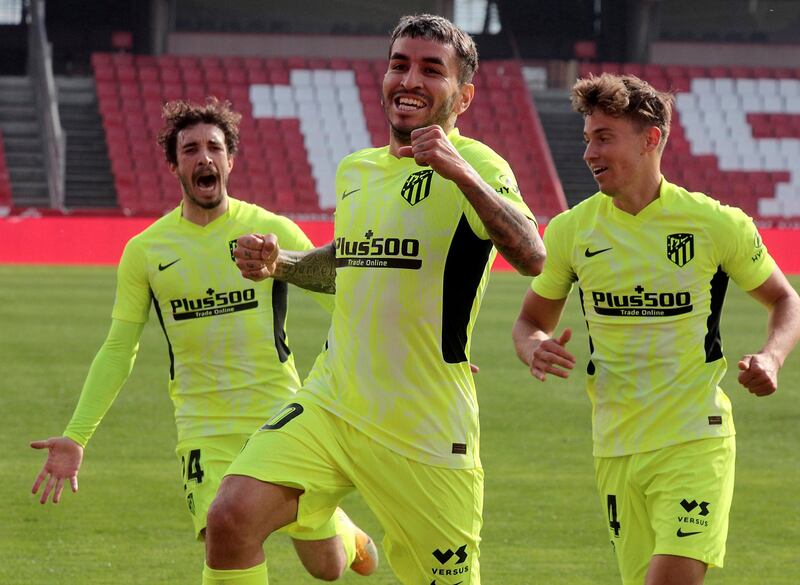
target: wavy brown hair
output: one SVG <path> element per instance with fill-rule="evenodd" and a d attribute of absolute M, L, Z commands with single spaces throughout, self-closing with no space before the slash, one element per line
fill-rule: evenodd
<path fill-rule="evenodd" d="M 658 127 L 663 135 L 659 145 L 659 152 L 663 150 L 669 135 L 674 97 L 671 93 L 658 91 L 648 83 L 633 75 L 615 75 L 604 73 L 599 76 L 591 75 L 576 82 L 571 90 L 571 100 L 573 109 L 587 117 L 597 110 L 613 117 L 624 117 L 630 119 L 642 129 L 652 126 Z"/>
<path fill-rule="evenodd" d="M 242 115 L 231 109 L 231 104 L 227 101 L 222 101 L 212 96 L 206 98 L 205 104 L 201 105 L 186 101 L 178 100 L 167 102 L 162 109 L 162 114 L 165 124 L 158 134 L 158 143 L 163 149 L 167 162 L 177 165 L 177 138 L 179 133 L 188 127 L 203 123 L 214 125 L 221 129 L 225 137 L 226 148 L 229 157 L 234 156 L 238 150 L 239 138 L 239 125 Z"/>

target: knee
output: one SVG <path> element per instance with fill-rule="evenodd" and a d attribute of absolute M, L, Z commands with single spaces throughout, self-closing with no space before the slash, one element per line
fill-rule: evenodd
<path fill-rule="evenodd" d="M 206 539 L 211 542 L 221 539 L 227 540 L 241 534 L 243 530 L 240 520 L 244 516 L 240 506 L 234 501 L 216 498 L 212 503 L 207 513 L 206 526 Z"/>
<path fill-rule="evenodd" d="M 322 558 L 317 560 L 313 563 L 309 563 L 306 568 L 310 575 L 316 579 L 329 582 L 338 580 L 343 574 L 345 570 L 344 563 L 338 559 L 328 558 Z"/>

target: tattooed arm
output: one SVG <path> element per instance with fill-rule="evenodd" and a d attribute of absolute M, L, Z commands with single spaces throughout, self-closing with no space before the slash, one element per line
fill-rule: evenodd
<path fill-rule="evenodd" d="M 453 146 L 440 126 L 435 125 L 411 131 L 411 145 L 398 148 L 398 155 L 413 157 L 418 164 L 429 166 L 440 175 L 456 184 L 473 207 L 487 229 L 491 241 L 507 261 L 521 274 L 534 276 L 541 272 L 545 256 L 545 248 L 534 223 L 508 201 L 499 195 L 480 176 L 470 164 L 465 161 Z"/>
<path fill-rule="evenodd" d="M 335 249 L 333 243 L 306 251 L 289 251 L 280 249 L 275 235 L 271 234 L 264 235 L 250 234 L 239 238 L 234 253 L 237 266 L 244 277 L 256 281 L 271 277 L 312 291 L 333 294 L 335 290 Z"/>
<path fill-rule="evenodd" d="M 464 183 L 456 182 L 459 188 L 476 211 L 486 229 L 493 244 L 503 256 L 520 274 L 534 276 L 541 272 L 545 256 L 545 247 L 534 222 L 515 207 L 510 202 L 499 195 L 475 173 L 474 177 Z"/>

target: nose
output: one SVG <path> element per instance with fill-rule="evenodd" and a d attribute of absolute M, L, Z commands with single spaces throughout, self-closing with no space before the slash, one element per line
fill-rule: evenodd
<path fill-rule="evenodd" d="M 583 160 L 588 163 L 592 159 L 596 157 L 595 152 L 591 142 L 587 142 L 583 155 Z"/>
<path fill-rule="evenodd" d="M 401 84 L 404 88 L 409 89 L 419 87 L 421 84 L 421 78 L 419 70 L 416 66 L 412 65 L 408 67 L 408 68 L 402 78 Z"/>

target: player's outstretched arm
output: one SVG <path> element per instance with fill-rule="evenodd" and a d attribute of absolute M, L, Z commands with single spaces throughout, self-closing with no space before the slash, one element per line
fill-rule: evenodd
<path fill-rule="evenodd" d="M 305 251 L 289 251 L 280 249 L 275 234 L 264 235 L 250 234 L 239 238 L 234 253 L 237 265 L 244 277 L 256 281 L 271 277 L 312 291 L 333 294 L 335 290 L 336 261 L 334 243 Z"/>
<path fill-rule="evenodd" d="M 73 493 L 78 491 L 78 474 L 83 457 L 84 448 L 68 437 L 54 437 L 44 440 L 34 441 L 29 444 L 35 449 L 48 449 L 48 456 L 32 487 L 32 493 L 36 495 L 43 484 L 44 488 L 40 500 L 40 504 L 45 504 L 52 493 L 52 503 L 59 503 L 63 489 L 65 480 L 69 481 Z"/>
<path fill-rule="evenodd" d="M 499 195 L 480 176 L 470 164 L 461 157 L 440 126 L 434 125 L 411 131 L 412 145 L 399 148 L 398 155 L 414 158 L 418 165 L 429 166 L 441 176 L 456 183 L 459 188 L 473 207 L 485 226 L 494 245 L 507 261 L 521 274 L 535 276 L 541 272 L 545 256 L 545 248 L 534 223 L 508 201 Z"/>
<path fill-rule="evenodd" d="M 738 362 L 739 373 L 738 380 L 750 393 L 760 396 L 770 395 L 776 391 L 778 386 L 778 373 L 786 358 L 800 339 L 800 298 L 797 293 L 791 286 L 782 272 L 777 267 L 766 282 L 749 293 L 769 309 L 767 340 L 759 352 L 746 355 Z"/>
<path fill-rule="evenodd" d="M 571 336 L 571 330 L 566 328 L 558 338 L 551 337 L 559 321 L 566 299 L 549 300 L 528 289 L 524 300 L 521 311 L 513 327 L 512 335 L 517 355 L 521 361 L 527 365 L 532 376 L 544 382 L 548 373 L 563 378 L 567 378 L 575 363 L 575 358 L 565 347 Z"/>

